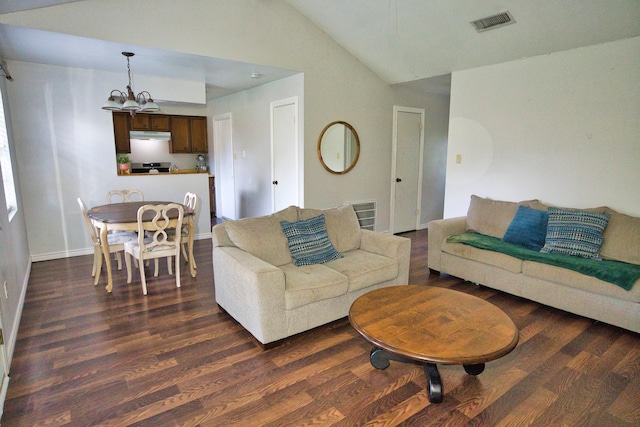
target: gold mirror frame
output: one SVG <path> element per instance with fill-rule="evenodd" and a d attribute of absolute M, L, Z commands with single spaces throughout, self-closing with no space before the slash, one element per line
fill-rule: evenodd
<path fill-rule="evenodd" d="M 334 121 L 325 126 L 321 132 L 318 141 L 317 151 L 319 159 L 323 167 L 329 172 L 335 174 L 344 174 L 352 170 L 355 166 L 359 158 L 360 150 L 360 143 L 358 135 L 354 128 L 349 123 L 342 121 Z M 341 152 L 343 156 L 342 162 L 344 162 L 344 158 L 346 150 L 345 147 L 351 151 L 351 160 L 349 165 L 345 166 L 341 169 L 329 166 L 323 157 L 323 141 L 327 144 L 329 143 L 325 136 L 329 137 L 328 132 L 339 130 L 338 126 L 344 126 L 344 133 L 348 130 L 350 131 L 350 138 L 355 145 L 355 149 L 350 146 L 348 148 L 344 136 L 342 141 L 343 145 L 337 153 L 338 159 Z"/>

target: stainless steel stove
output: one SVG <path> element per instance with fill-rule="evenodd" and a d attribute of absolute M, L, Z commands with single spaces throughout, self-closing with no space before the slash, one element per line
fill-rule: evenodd
<path fill-rule="evenodd" d="M 131 174 L 150 174 L 162 172 L 169 172 L 170 162 L 146 162 L 142 163 L 131 163 Z"/>

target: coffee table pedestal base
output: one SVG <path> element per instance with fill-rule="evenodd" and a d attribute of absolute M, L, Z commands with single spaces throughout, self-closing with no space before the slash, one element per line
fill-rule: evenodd
<path fill-rule="evenodd" d="M 443 391 L 442 380 L 436 364 L 432 363 L 414 360 L 388 351 L 378 347 L 374 347 L 370 353 L 370 363 L 377 369 L 384 370 L 390 365 L 390 360 L 407 363 L 422 365 L 428 382 L 428 398 L 431 403 L 441 403 L 443 399 Z M 471 375 L 478 375 L 484 371 L 485 366 L 484 362 L 479 364 L 463 365 L 465 372 Z"/>

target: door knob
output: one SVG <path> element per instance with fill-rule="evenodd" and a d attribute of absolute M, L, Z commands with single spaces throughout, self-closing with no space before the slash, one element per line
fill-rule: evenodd
<path fill-rule="evenodd" d="M 402 180 L 400 178 L 396 178 L 396 182 L 401 182 Z"/>
<path fill-rule="evenodd" d="M 271 184 L 278 185 L 278 181 L 276 180 L 275 180 L 271 182 L 273 183 Z"/>

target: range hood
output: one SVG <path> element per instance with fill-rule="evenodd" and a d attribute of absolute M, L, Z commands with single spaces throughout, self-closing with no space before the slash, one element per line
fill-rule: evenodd
<path fill-rule="evenodd" d="M 130 139 L 147 140 L 171 140 L 171 132 L 141 131 L 130 131 Z"/>

